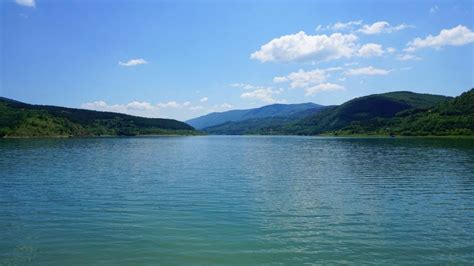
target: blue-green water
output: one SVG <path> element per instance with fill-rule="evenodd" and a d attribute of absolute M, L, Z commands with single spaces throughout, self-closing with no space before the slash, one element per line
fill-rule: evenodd
<path fill-rule="evenodd" d="M 246 264 L 363 263 L 383 264 L 390 263 L 474 263 L 474 140 L 444 139 L 360 139 L 293 137 L 207 137 L 172 137 L 0 140 L 0 264 L 80 265 L 105 264 L 115 265 L 172 264 Z"/>

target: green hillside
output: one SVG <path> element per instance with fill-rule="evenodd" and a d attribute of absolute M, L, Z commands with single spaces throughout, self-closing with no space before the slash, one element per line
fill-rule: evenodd
<path fill-rule="evenodd" d="M 83 136 L 126 135 L 170 134 L 196 134 L 194 128 L 182 122 L 170 119 L 144 118 L 119 113 L 105 112 L 52 106 L 32 105 L 0 97 L 0 137 L 34 137 L 57 136 Z"/>
<path fill-rule="evenodd" d="M 362 97 L 351 100 L 339 106 L 324 110 L 324 111 L 313 116 L 308 117 L 297 123 L 290 129 L 300 134 L 306 134 L 313 135 L 336 130 L 356 131 L 358 133 L 363 133 L 366 131 L 373 131 L 380 128 L 387 119 L 395 117 L 397 113 L 407 110 L 422 110 L 450 99 L 448 97 L 436 95 L 414 93 L 412 92 L 389 92 L 391 93 L 377 94 Z"/>
<path fill-rule="evenodd" d="M 402 112 L 397 115 L 388 125 L 393 132 L 404 135 L 474 135 L 474 89 L 469 90 L 471 91 L 466 92 L 455 98 L 440 104 L 424 111 Z"/>
<path fill-rule="evenodd" d="M 318 106 L 318 107 L 297 112 L 288 115 L 284 117 L 270 117 L 254 119 L 249 119 L 241 121 L 231 121 L 217 125 L 209 127 L 203 129 L 203 131 L 210 134 L 225 135 L 233 135 L 256 134 L 266 134 L 264 135 L 281 134 L 285 127 L 289 124 L 299 120 L 302 118 L 315 114 L 323 110 L 328 107 L 322 107 Z"/>
<path fill-rule="evenodd" d="M 370 95 L 354 99 L 340 105 L 320 108 L 316 111 L 307 110 L 290 117 L 279 117 L 227 122 L 203 129 L 208 134 L 254 134 L 317 135 L 323 134 L 336 135 L 392 135 L 421 136 L 474 135 L 474 89 L 471 90 L 455 98 L 436 95 L 414 93 L 404 91 Z"/>
<path fill-rule="evenodd" d="M 223 112 L 216 112 L 212 113 L 192 119 L 185 122 L 198 129 L 202 129 L 224 124 L 231 122 L 237 122 L 251 120 L 260 120 L 262 121 L 268 118 L 285 118 L 289 118 L 305 111 L 325 108 L 323 106 L 312 103 L 303 103 L 299 104 L 273 104 L 257 108 L 241 110 L 234 110 Z"/>
<path fill-rule="evenodd" d="M 386 135 L 390 134 L 412 136 L 423 136 L 432 135 L 436 136 L 459 135 L 474 135 L 474 88 L 455 98 L 432 95 L 401 92 L 373 95 L 355 99 L 336 107 L 332 108 L 289 125 L 282 131 L 286 134 L 307 134 L 311 135 L 322 134 L 342 134 L 346 135 L 357 134 L 369 134 Z"/>

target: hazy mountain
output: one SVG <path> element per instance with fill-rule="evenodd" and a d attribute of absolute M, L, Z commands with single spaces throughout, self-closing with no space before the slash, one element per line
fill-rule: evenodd
<path fill-rule="evenodd" d="M 301 119 L 310 115 L 313 115 L 329 107 L 323 107 L 319 106 L 319 107 L 303 110 L 304 111 L 297 112 L 285 117 L 273 117 L 259 118 L 249 119 L 241 121 L 231 121 L 220 124 L 202 129 L 205 132 L 209 134 L 228 135 L 255 134 L 278 134 L 285 126 Z"/>
<path fill-rule="evenodd" d="M 404 91 L 370 95 L 353 99 L 338 106 L 330 106 L 316 110 L 309 109 L 287 117 L 271 117 L 228 122 L 203 129 L 206 133 L 215 134 L 280 134 L 295 135 L 342 134 L 346 135 L 357 134 L 369 135 L 373 134 L 380 135 L 386 135 L 390 134 L 414 136 L 431 135 L 474 135 L 474 89 L 454 98 L 445 96 L 415 93 Z"/>
<path fill-rule="evenodd" d="M 216 112 L 185 121 L 186 122 L 197 129 L 201 129 L 229 122 L 241 121 L 253 119 L 272 118 L 277 117 L 282 118 L 286 118 L 301 112 L 312 109 L 320 109 L 324 107 L 320 105 L 312 103 L 304 103 L 300 104 L 274 104 L 252 109 L 240 110 L 234 110 L 223 112 Z"/>

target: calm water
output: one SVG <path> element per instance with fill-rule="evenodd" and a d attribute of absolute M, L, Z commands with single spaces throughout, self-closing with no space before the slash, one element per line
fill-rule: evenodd
<path fill-rule="evenodd" d="M 88 265 L 93 264 L 266 264 L 339 263 L 350 262 L 380 264 L 389 263 L 474 263 L 474 140 L 424 139 L 360 139 L 292 137 L 144 137 L 136 138 L 50 139 L 42 140 L 0 140 L 0 264 Z"/>

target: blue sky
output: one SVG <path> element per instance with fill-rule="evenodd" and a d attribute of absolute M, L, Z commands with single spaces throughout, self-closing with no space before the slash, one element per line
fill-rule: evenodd
<path fill-rule="evenodd" d="M 56 105 L 115 111 L 150 117 L 166 117 L 184 120 L 214 111 L 255 107 L 277 102 L 289 103 L 312 102 L 326 105 L 338 104 L 358 96 L 397 90 L 403 90 L 455 96 L 474 86 L 474 1 L 257 1 L 96 1 L 2 0 L 0 4 L 0 95 L 29 103 Z"/>

